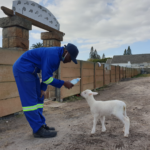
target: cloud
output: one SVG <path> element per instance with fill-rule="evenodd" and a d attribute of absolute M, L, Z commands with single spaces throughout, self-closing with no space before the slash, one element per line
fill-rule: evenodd
<path fill-rule="evenodd" d="M 35 39 L 40 40 L 41 40 L 41 34 L 39 33 L 30 33 L 30 36 Z"/>
<path fill-rule="evenodd" d="M 45 5 L 46 4 L 48 0 L 43 0 L 43 4 Z"/>
<path fill-rule="evenodd" d="M 50 10 L 58 20 L 60 24 L 60 31 L 65 32 L 64 41 L 62 42 L 66 43 L 70 42 L 75 43 L 85 52 L 86 49 L 90 49 L 92 45 L 97 51 L 101 51 L 106 50 L 112 48 L 116 48 L 126 44 L 128 45 L 136 42 L 143 41 L 150 39 L 150 22 L 149 18 L 150 10 L 150 0 L 107 0 L 52 0 L 46 1 L 48 0 L 32 0 L 36 2 L 44 4 L 46 8 Z M 33 26 L 34 31 L 30 31 L 31 38 L 40 39 L 40 32 L 48 32 L 44 30 Z M 0 0 L 1 6 L 5 6 L 11 9 L 13 0 Z M 0 9 L 0 17 L 6 17 L 6 16 Z M 2 34 L 0 29 L 0 35 Z"/>
<path fill-rule="evenodd" d="M 55 0 L 55 5 L 50 4 L 46 7 L 57 17 L 60 24 L 60 30 L 65 33 L 64 40 L 65 42 L 78 40 L 78 43 L 82 44 L 81 48 L 88 48 L 92 45 L 97 48 L 98 51 L 105 50 L 105 49 L 118 47 L 124 44 L 128 44 L 149 39 L 150 39 L 150 25 L 149 27 L 150 22 L 149 18 L 150 10 L 150 0 L 131 0 L 133 1 L 127 0 L 100 0 L 102 1 L 96 0 L 91 1 L 89 0 L 76 0 L 72 1 L 68 0 Z M 92 41 L 89 43 L 85 41 Z"/>

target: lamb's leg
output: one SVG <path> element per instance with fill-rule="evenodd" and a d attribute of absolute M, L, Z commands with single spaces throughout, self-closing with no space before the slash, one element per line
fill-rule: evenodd
<path fill-rule="evenodd" d="M 96 130 L 96 126 L 98 118 L 98 114 L 95 114 L 94 117 L 93 123 L 93 127 L 91 133 L 92 134 L 94 134 Z"/>
<path fill-rule="evenodd" d="M 105 122 L 105 116 L 103 116 L 99 119 L 101 120 L 102 128 L 102 132 L 105 132 L 106 131 Z"/>
<path fill-rule="evenodd" d="M 114 114 L 117 118 L 121 120 L 124 125 L 124 137 L 128 137 L 129 133 L 129 130 L 130 122 L 128 117 L 123 115 L 124 114 L 119 113 L 118 114 Z"/>

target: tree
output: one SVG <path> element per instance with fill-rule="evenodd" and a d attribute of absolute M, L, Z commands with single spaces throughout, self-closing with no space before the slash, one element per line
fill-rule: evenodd
<path fill-rule="evenodd" d="M 94 51 L 92 46 L 91 48 L 90 57 L 88 58 L 93 58 Z"/>
<path fill-rule="evenodd" d="M 100 55 L 98 55 L 96 48 L 95 51 L 93 47 L 91 47 L 90 56 L 89 54 L 90 57 L 88 58 L 93 59 L 100 59 Z"/>
<path fill-rule="evenodd" d="M 123 55 L 127 55 L 126 49 L 125 48 L 124 53 Z"/>
<path fill-rule="evenodd" d="M 102 59 L 105 59 L 105 54 L 103 52 Z"/>
<path fill-rule="evenodd" d="M 97 59 L 97 54 L 98 56 L 96 49 L 95 50 L 93 54 L 93 59 Z"/>
<path fill-rule="evenodd" d="M 86 61 L 95 62 L 106 63 L 107 59 L 113 59 L 109 57 L 108 58 L 102 59 L 89 59 Z"/>
<path fill-rule="evenodd" d="M 124 53 L 123 55 L 132 55 L 131 49 L 129 45 L 127 51 L 125 48 Z"/>
<path fill-rule="evenodd" d="M 39 43 L 41 42 L 34 44 L 31 45 L 33 46 L 29 49 L 33 49 L 43 47 L 43 43 Z"/>
<path fill-rule="evenodd" d="M 127 51 L 127 55 L 132 55 L 131 49 L 129 45 L 128 47 Z"/>

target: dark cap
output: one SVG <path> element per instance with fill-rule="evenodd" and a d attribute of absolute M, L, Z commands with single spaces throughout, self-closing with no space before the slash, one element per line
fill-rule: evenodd
<path fill-rule="evenodd" d="M 77 62 L 76 57 L 77 57 L 79 52 L 78 48 L 74 45 L 70 43 L 68 43 L 68 44 L 65 48 L 69 53 L 73 62 L 76 64 L 77 64 Z"/>

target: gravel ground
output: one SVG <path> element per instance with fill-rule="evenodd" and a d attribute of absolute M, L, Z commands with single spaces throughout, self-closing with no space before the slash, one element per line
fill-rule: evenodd
<path fill-rule="evenodd" d="M 101 125 L 99 120 L 96 133 L 92 137 L 90 133 L 91 132 L 93 119 L 87 102 L 83 99 L 74 102 L 70 102 L 60 103 L 51 101 L 47 103 L 44 107 L 44 114 L 46 118 L 48 125 L 55 127 L 58 132 L 58 136 L 54 138 L 46 139 L 34 138 L 30 127 L 23 114 L 7 117 L 0 120 L 0 150 L 150 150 L 150 77 L 143 77 L 139 78 L 127 79 L 118 83 L 110 85 L 104 88 L 99 91 L 99 95 L 95 96 L 95 99 L 104 101 L 107 100 L 114 100 L 116 99 L 124 101 L 127 105 L 127 115 L 129 116 L 131 123 L 130 130 L 130 134 L 128 138 L 124 138 L 122 130 L 124 125 L 116 118 L 112 116 L 110 117 L 106 117 L 106 121 L 105 123 L 107 131 L 105 133 L 101 133 Z"/>

